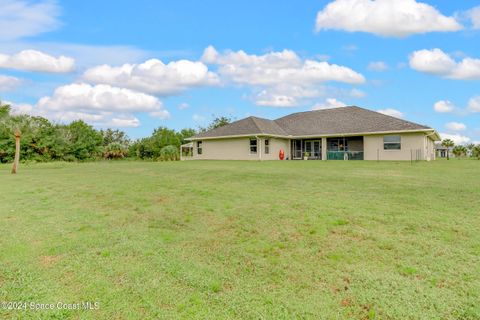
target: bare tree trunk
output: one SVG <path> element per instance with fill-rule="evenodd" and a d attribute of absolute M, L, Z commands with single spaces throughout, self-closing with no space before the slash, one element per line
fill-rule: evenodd
<path fill-rule="evenodd" d="M 21 134 L 20 130 L 17 129 L 15 132 L 16 148 L 15 152 L 15 156 L 13 165 L 11 173 L 14 174 L 16 174 L 19 163 L 20 153 L 20 142 Z"/>

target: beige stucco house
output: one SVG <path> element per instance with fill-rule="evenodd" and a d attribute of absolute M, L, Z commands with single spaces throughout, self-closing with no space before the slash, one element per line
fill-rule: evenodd
<path fill-rule="evenodd" d="M 190 138 L 190 143 L 182 146 L 182 159 L 229 160 L 279 160 L 282 152 L 285 160 L 424 160 L 428 161 L 436 159 L 434 142 L 440 140 L 438 133 L 432 128 L 355 106 L 338 108 L 295 113 L 275 120 L 271 120 L 254 117 L 249 117 L 215 129 L 200 133 Z"/>

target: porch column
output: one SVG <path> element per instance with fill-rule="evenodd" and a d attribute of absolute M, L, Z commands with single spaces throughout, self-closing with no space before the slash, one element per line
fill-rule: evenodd
<path fill-rule="evenodd" d="M 327 139 L 328 138 L 324 137 L 322 139 L 322 160 L 327 160 Z"/>

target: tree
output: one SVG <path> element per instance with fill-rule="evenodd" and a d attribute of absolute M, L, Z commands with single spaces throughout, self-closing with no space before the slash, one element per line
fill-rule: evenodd
<path fill-rule="evenodd" d="M 69 155 L 74 157 L 66 160 L 75 160 L 73 159 L 83 160 L 94 159 L 100 154 L 102 142 L 102 135 L 92 127 L 81 120 L 77 120 L 66 126 L 68 133 L 67 139 L 68 143 L 67 150 Z"/>
<path fill-rule="evenodd" d="M 213 115 L 214 118 L 207 128 L 200 127 L 199 131 L 202 132 L 203 132 L 221 127 L 231 123 L 232 121 L 233 120 L 229 117 L 225 116 L 217 116 Z"/>
<path fill-rule="evenodd" d="M 475 144 L 471 143 L 469 144 L 468 144 L 465 146 L 468 151 L 468 155 L 471 156 L 473 156 L 473 150 L 475 146 Z"/>
<path fill-rule="evenodd" d="M 472 149 L 472 156 L 475 157 L 480 160 L 480 144 L 475 145 Z"/>
<path fill-rule="evenodd" d="M 461 145 L 458 145 L 454 147 L 452 151 L 455 156 L 457 157 L 466 156 L 467 152 L 467 148 L 466 147 Z"/>
<path fill-rule="evenodd" d="M 183 129 L 182 129 L 179 134 L 181 139 L 181 144 L 183 144 L 187 143 L 187 141 L 186 139 L 191 137 L 195 135 L 197 133 L 195 129 L 187 128 Z"/>
<path fill-rule="evenodd" d="M 443 147 L 447 148 L 447 160 L 449 160 L 449 156 L 450 148 L 454 147 L 455 146 L 454 142 L 450 139 L 444 139 L 441 144 L 442 144 Z"/>
<path fill-rule="evenodd" d="M 117 143 L 126 147 L 130 144 L 130 140 L 125 132 L 117 129 L 115 131 L 109 128 L 104 131 L 105 130 L 101 130 L 100 133 L 102 135 L 103 141 L 103 146 L 107 146 L 111 144 L 112 143 Z"/>

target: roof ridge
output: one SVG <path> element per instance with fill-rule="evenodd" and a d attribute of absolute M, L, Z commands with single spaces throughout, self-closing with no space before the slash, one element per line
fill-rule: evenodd
<path fill-rule="evenodd" d="M 272 121 L 276 121 L 285 117 L 286 117 L 298 114 L 313 112 L 321 112 L 335 110 L 339 109 L 356 108 L 363 109 L 365 108 L 363 108 L 353 105 L 349 106 L 337 107 L 314 110 L 301 111 L 289 114 L 281 117 L 274 120 Z M 365 110 L 369 110 L 367 109 L 365 109 Z M 371 111 L 370 109 L 369 111 Z"/>
<path fill-rule="evenodd" d="M 256 120 L 258 118 L 254 116 L 250 116 L 249 118 L 251 118 L 253 122 L 261 134 L 262 132 L 263 134 L 263 130 L 260 127 Z"/>

